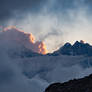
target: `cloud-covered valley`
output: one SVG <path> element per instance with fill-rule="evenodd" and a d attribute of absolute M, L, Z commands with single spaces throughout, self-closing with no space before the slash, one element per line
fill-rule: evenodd
<path fill-rule="evenodd" d="M 20 30 L 15 27 L 6 27 L 8 28 L 4 28 L 2 32 L 0 32 L 0 71 L 0 91 L 3 92 L 21 92 L 19 91 L 26 92 L 43 92 L 47 86 L 51 83 L 56 82 L 63 82 L 76 78 L 78 78 L 86 76 L 92 73 L 92 57 L 87 57 L 79 55 L 74 56 L 62 55 L 56 56 L 42 55 L 36 54 L 36 56 L 32 56 L 33 52 L 36 52 L 40 53 L 45 54 L 41 52 L 37 52 L 39 51 L 39 49 L 43 49 L 40 51 L 46 50 L 46 48 L 39 48 L 38 47 L 40 47 L 35 43 L 39 43 L 39 40 L 38 42 L 34 40 L 34 38 L 32 34 L 26 33 Z M 30 56 L 26 56 L 28 55 L 24 54 L 24 57 L 19 56 L 24 52 L 21 53 L 22 49 L 25 52 L 31 50 L 33 51 L 26 53 L 32 55 Z M 41 43 L 40 41 L 40 45 L 42 45 L 42 47 L 44 47 Z M 17 56 L 15 59 L 14 56 Z M 38 46 L 36 48 L 35 45 Z M 23 49 L 26 48 L 28 49 Z M 17 53 L 12 53 L 15 52 Z"/>
<path fill-rule="evenodd" d="M 70 51 L 71 56 L 67 55 L 63 55 L 61 54 L 56 56 L 52 53 L 54 55 L 47 54 L 48 52 L 52 52 L 56 50 L 61 47 L 64 43 L 68 42 L 73 43 L 77 40 L 83 40 L 91 44 L 92 44 L 92 1 L 90 0 L 6 0 L 0 0 L 0 92 L 44 92 L 45 88 L 50 84 L 56 82 L 63 82 L 77 78 L 80 78 L 88 75 L 92 73 L 92 56 L 88 56 L 84 55 L 77 55 L 73 56 Z M 88 49 L 89 49 L 91 53 L 90 47 L 91 45 L 84 43 L 85 44 L 89 47 Z"/>

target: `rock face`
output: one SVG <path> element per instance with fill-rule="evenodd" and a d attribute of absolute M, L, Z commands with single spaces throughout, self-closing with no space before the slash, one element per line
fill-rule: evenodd
<path fill-rule="evenodd" d="M 55 83 L 50 85 L 45 91 L 46 92 L 92 92 L 92 75 L 89 76 L 81 79 L 76 79 L 68 81 L 70 82 L 60 83 Z"/>
<path fill-rule="evenodd" d="M 60 55 L 71 55 L 76 56 L 74 55 L 79 55 L 92 56 L 92 46 L 90 44 L 86 43 L 85 43 L 82 41 L 78 42 L 80 41 L 76 41 L 72 46 L 70 43 L 67 43 L 58 50 L 51 54 L 55 56 Z"/>

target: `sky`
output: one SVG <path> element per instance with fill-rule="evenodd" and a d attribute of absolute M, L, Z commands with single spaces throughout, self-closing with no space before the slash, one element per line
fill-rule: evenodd
<path fill-rule="evenodd" d="M 92 21 L 92 10 L 91 12 L 92 6 L 92 0 L 0 0 L 0 30 L 3 27 L 11 26 L 12 25 L 17 27 L 25 31 L 26 32 L 31 33 L 35 36 L 37 40 L 44 41 L 47 46 L 48 51 L 51 52 L 57 49 L 63 44 L 66 42 L 70 42 L 73 43 L 77 40 L 83 40 L 92 44 L 92 35 L 91 37 L 92 29 L 92 25 L 91 27 Z"/>

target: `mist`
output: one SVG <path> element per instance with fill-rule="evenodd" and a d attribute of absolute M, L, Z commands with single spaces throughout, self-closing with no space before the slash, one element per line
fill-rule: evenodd
<path fill-rule="evenodd" d="M 0 91 L 3 92 L 31 92 L 29 91 L 34 92 L 43 92 L 43 91 L 47 86 L 49 84 L 41 79 L 35 78 L 30 79 L 26 76 L 24 75 L 23 70 L 18 63 L 20 63 L 18 59 L 16 59 L 9 57 L 9 55 L 7 54 L 10 54 L 5 52 L 7 51 L 4 49 L 5 46 L 0 45 Z"/>
<path fill-rule="evenodd" d="M 67 42 L 71 42 L 72 44 L 77 40 L 83 40 L 92 44 L 91 39 L 92 41 L 91 32 L 92 27 L 91 24 L 92 23 L 91 20 L 92 20 L 91 13 L 91 4 L 92 2 L 85 0 L 69 0 L 71 1 L 65 0 L 53 0 L 47 1 L 49 0 L 45 1 L 47 2 L 41 3 L 42 8 L 38 8 L 39 12 L 35 11 L 35 6 L 30 10 L 30 6 L 27 12 L 19 11 L 23 13 L 20 14 L 17 10 L 16 8 L 16 11 L 13 11 L 14 15 L 13 14 L 11 18 L 9 18 L 8 22 L 5 22 L 4 26 L 14 25 L 21 29 L 22 29 L 26 32 L 31 33 L 35 36 L 37 40 L 44 41 L 46 45 L 49 52 L 52 52 L 57 49 L 62 45 Z M 34 9 L 35 12 L 32 12 L 32 10 L 34 7 Z M 39 7 L 39 4 L 41 1 L 38 4 Z M 21 10 L 20 7 L 19 10 Z"/>

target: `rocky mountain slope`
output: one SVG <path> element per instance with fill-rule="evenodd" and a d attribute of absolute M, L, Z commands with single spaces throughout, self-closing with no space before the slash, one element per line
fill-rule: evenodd
<path fill-rule="evenodd" d="M 55 55 L 53 56 L 62 55 L 60 54 L 65 55 L 74 55 L 72 56 L 78 55 L 91 56 L 92 56 L 92 46 L 90 44 L 86 43 L 84 43 L 81 39 L 80 43 L 79 41 L 77 41 L 72 45 L 69 43 L 64 44 L 64 46 L 63 46 L 58 50 L 51 54 L 49 55 Z"/>
<path fill-rule="evenodd" d="M 92 92 L 92 75 L 89 76 L 81 79 L 76 79 L 68 81 L 69 82 L 61 83 L 55 83 L 50 85 L 45 91 L 46 92 Z"/>

